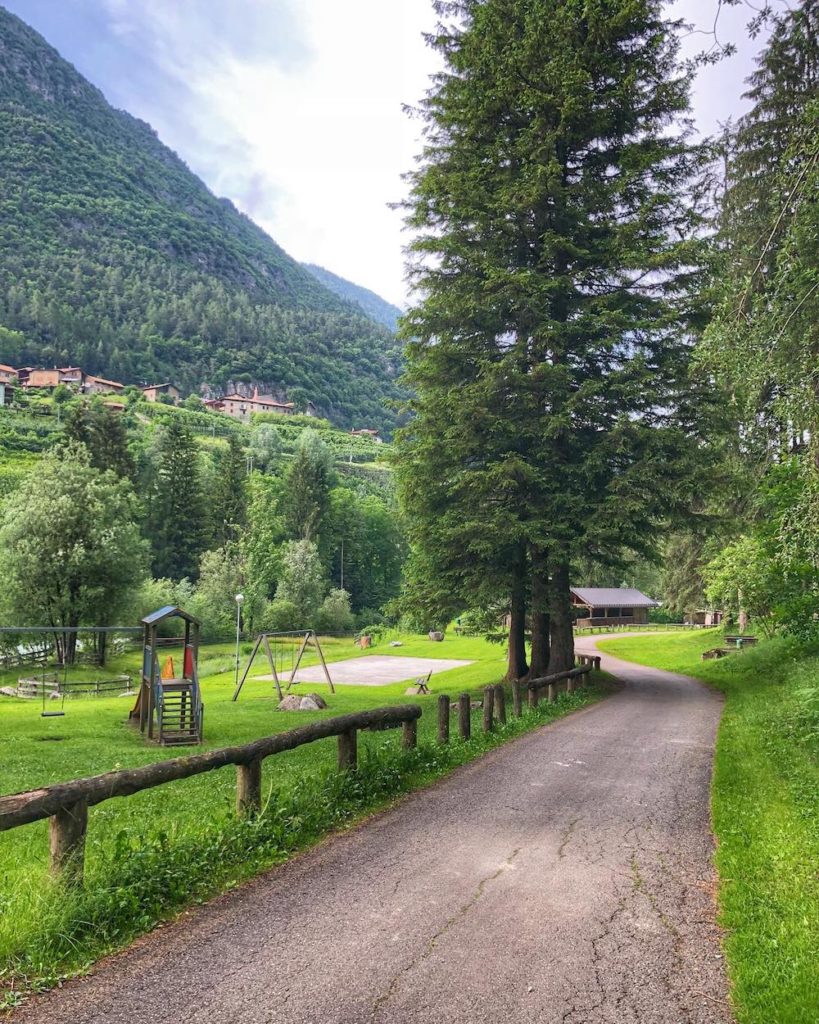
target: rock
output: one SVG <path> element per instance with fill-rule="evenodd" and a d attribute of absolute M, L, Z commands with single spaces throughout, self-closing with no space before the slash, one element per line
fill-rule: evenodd
<path fill-rule="evenodd" d="M 301 698 L 299 710 L 304 711 L 311 711 L 320 710 L 319 704 L 312 698 L 314 697 L 308 695 Z"/>
<path fill-rule="evenodd" d="M 432 641 L 440 642 L 444 640 L 444 636 L 443 632 L 437 631 L 430 631 L 428 634 L 429 639 Z"/>
<path fill-rule="evenodd" d="M 296 711 L 300 710 L 302 698 L 298 695 L 294 694 L 288 694 L 278 705 L 278 710 L 285 711 Z"/>
<path fill-rule="evenodd" d="M 389 642 L 389 647 L 399 647 L 403 646 L 403 642 L 396 640 Z"/>
<path fill-rule="evenodd" d="M 62 695 L 58 692 L 53 692 L 49 694 L 49 700 L 58 700 L 62 699 Z"/>
<path fill-rule="evenodd" d="M 0 687 L 0 695 L 12 697 L 17 697 L 18 693 L 16 689 L 12 687 Z"/>
<path fill-rule="evenodd" d="M 319 709 L 326 709 L 328 706 L 325 700 L 320 694 L 316 693 L 310 693 L 305 696 L 313 701 Z"/>

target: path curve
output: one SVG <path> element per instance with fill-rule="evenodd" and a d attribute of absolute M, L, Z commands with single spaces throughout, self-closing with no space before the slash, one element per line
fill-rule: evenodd
<path fill-rule="evenodd" d="M 720 698 L 692 679 L 615 660 L 604 653 L 602 666 L 625 684 L 613 697 L 499 748 L 376 818 L 158 930 L 124 953 L 102 962 L 92 975 L 35 1000 L 12 1016 L 16 1023 L 41 1024 L 353 1024 L 399 1022 L 422 1024 L 715 1024 L 732 1021 L 715 912 L 709 797 L 713 747 L 721 708 Z M 595 641 L 583 639 L 577 648 L 592 652 Z"/>

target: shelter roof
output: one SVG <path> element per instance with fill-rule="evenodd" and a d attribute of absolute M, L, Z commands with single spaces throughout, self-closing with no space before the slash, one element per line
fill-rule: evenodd
<path fill-rule="evenodd" d="M 571 593 L 580 604 L 590 607 L 613 606 L 637 608 L 642 607 L 659 607 L 659 603 L 634 588 L 581 588 L 571 587 Z"/>

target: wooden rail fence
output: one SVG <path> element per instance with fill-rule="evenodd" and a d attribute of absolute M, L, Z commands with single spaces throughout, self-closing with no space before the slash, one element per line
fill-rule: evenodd
<path fill-rule="evenodd" d="M 355 770 L 357 763 L 357 731 L 402 727 L 401 748 L 412 749 L 417 745 L 417 722 L 423 712 L 419 705 L 405 704 L 331 717 L 245 744 L 61 783 L 27 792 L 0 797 L 0 832 L 48 818 L 49 822 L 51 873 L 73 884 L 82 882 L 89 807 L 110 799 L 126 796 L 233 764 L 237 770 L 236 797 L 237 814 L 243 817 L 256 815 L 262 807 L 262 762 L 266 758 L 324 738 L 337 737 L 339 771 Z M 580 667 L 524 683 L 516 680 L 512 685 L 512 712 L 517 719 L 523 716 L 523 687 L 528 689 L 528 707 L 537 707 L 539 692 L 545 687 L 552 702 L 561 683 L 569 693 L 595 668 L 599 668 L 600 657 L 579 655 Z M 437 705 L 438 743 L 450 742 L 450 712 L 457 709 L 458 731 L 461 740 L 471 739 L 473 694 L 461 693 L 454 709 L 448 695 L 439 695 Z M 482 731 L 491 733 L 496 722 L 506 724 L 506 690 L 502 684 L 484 687 L 482 704 Z"/>

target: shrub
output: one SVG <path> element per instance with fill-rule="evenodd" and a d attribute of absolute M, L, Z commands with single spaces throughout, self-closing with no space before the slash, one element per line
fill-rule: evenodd
<path fill-rule="evenodd" d="M 350 605 L 350 595 L 344 590 L 333 588 L 324 600 L 315 618 L 315 628 L 319 631 L 325 633 L 349 633 L 353 631 L 354 625 L 354 618 Z"/>

